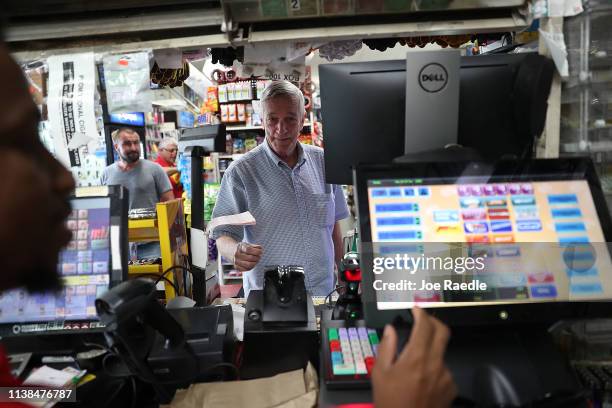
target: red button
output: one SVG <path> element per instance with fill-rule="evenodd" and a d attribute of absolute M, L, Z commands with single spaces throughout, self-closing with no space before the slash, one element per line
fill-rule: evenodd
<path fill-rule="evenodd" d="M 369 376 L 371 373 L 371 371 L 375 363 L 375 358 L 373 357 L 366 357 L 364 360 L 368 374 Z"/>
<path fill-rule="evenodd" d="M 330 341 L 330 349 L 332 352 L 337 351 L 341 351 L 341 345 L 339 340 L 334 340 Z"/>

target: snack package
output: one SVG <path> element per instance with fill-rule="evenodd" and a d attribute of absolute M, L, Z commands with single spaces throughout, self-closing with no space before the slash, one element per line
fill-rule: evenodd
<path fill-rule="evenodd" d="M 236 154 L 240 154 L 245 153 L 245 149 L 244 140 L 240 138 L 235 138 L 234 141 L 234 146 L 233 153 Z"/>
<path fill-rule="evenodd" d="M 227 85 L 223 84 L 218 86 L 218 98 L 219 102 L 223 103 L 228 102 Z"/>
<path fill-rule="evenodd" d="M 217 93 L 217 88 L 215 87 L 208 87 L 207 90 L 207 99 L 206 103 L 208 107 L 208 111 L 211 112 L 217 112 L 219 109 L 219 103 Z"/>
<path fill-rule="evenodd" d="M 152 110 L 150 86 L 151 82 L 150 77 L 149 58 L 150 56 L 148 52 L 137 52 L 132 53 L 109 55 L 103 58 L 103 63 L 108 109 L 109 113 L 136 112 L 149 112 Z"/>
<path fill-rule="evenodd" d="M 228 121 L 231 122 L 236 122 L 237 120 L 236 104 L 229 104 L 227 105 L 228 111 Z"/>
<path fill-rule="evenodd" d="M 245 122 L 246 120 L 246 115 L 245 104 L 238 104 L 236 105 L 237 111 L 237 120 L 241 122 Z"/>
<path fill-rule="evenodd" d="M 236 96 L 236 88 L 234 83 L 228 83 L 227 85 L 228 101 L 233 101 L 237 99 Z"/>
<path fill-rule="evenodd" d="M 257 147 L 257 141 L 254 137 L 250 137 L 246 139 L 245 140 L 245 149 L 247 152 Z"/>
<path fill-rule="evenodd" d="M 221 105 L 221 120 L 224 124 L 225 123 L 229 122 L 229 113 L 228 106 L 230 105 Z"/>

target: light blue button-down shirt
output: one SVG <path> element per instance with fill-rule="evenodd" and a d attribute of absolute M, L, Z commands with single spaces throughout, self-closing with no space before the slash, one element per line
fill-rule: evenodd
<path fill-rule="evenodd" d="M 348 217 L 349 213 L 342 189 L 338 186 L 325 183 L 323 149 L 298 143 L 298 161 L 293 170 L 277 156 L 266 141 L 259 146 L 232 163 L 224 174 L 213 214 L 216 217 L 250 211 L 256 220 L 256 225 L 243 227 L 237 226 L 218 227 L 212 234 L 213 240 L 224 234 L 237 240 L 263 246 L 263 256 L 254 269 L 243 274 L 245 298 L 251 289 L 262 289 L 265 267 L 277 265 L 300 265 L 304 266 L 306 289 L 313 295 L 324 296 L 332 291 L 334 284 L 334 251 L 332 233 L 336 221 Z"/>

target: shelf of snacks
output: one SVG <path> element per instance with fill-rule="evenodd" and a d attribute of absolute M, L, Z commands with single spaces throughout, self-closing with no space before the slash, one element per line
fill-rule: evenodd
<path fill-rule="evenodd" d="M 231 131 L 239 131 L 258 130 L 263 131 L 264 129 L 265 128 L 261 125 L 247 125 L 249 124 L 241 125 L 230 125 L 231 122 L 227 123 L 226 124 L 226 131 L 230 132 Z M 304 128 L 309 127 L 312 125 L 310 121 L 306 121 L 304 124 Z"/>
<path fill-rule="evenodd" d="M 128 241 L 133 242 L 145 242 L 158 241 L 160 246 L 161 264 L 141 264 L 135 263 L 128 266 L 128 276 L 133 278 L 143 274 L 152 274 L 159 275 L 175 266 L 185 267 L 185 260 L 188 256 L 187 239 L 184 220 L 182 200 L 176 199 L 157 204 L 150 218 L 129 219 L 128 224 Z M 185 278 L 183 269 L 178 269 L 166 275 L 170 282 L 180 282 Z M 164 285 L 166 300 L 170 300 L 178 295 L 192 295 L 189 293 L 176 293 L 173 285 Z"/>
<path fill-rule="evenodd" d="M 234 265 L 228 262 L 228 260 L 220 256 L 218 258 L 218 271 L 221 271 L 220 275 L 220 281 L 221 285 L 229 284 L 229 281 L 242 281 L 242 272 L 236 270 Z"/>
<path fill-rule="evenodd" d="M 264 130 L 263 126 L 248 126 L 250 125 L 240 126 L 242 125 L 233 126 L 229 125 L 231 126 L 226 126 L 226 131 L 236 131 L 255 130 Z"/>
<path fill-rule="evenodd" d="M 153 274 L 157 275 L 161 275 L 163 271 L 162 269 L 162 265 L 158 264 L 145 264 L 141 265 L 129 265 L 129 274 L 135 276 L 142 274 L 147 275 Z"/>
<path fill-rule="evenodd" d="M 158 240 L 159 236 L 157 218 L 153 219 L 132 219 L 128 220 L 129 241 L 135 242 L 135 241 Z"/>

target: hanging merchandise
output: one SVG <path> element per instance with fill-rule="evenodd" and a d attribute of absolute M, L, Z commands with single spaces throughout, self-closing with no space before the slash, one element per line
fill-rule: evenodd
<path fill-rule="evenodd" d="M 393 48 L 396 44 L 398 40 L 396 39 L 372 39 L 370 40 L 363 40 L 363 43 L 367 46 L 372 50 L 384 51 L 388 48 Z"/>
<path fill-rule="evenodd" d="M 286 60 L 291 61 L 300 57 L 308 55 L 312 50 L 319 47 L 326 43 L 321 43 L 301 42 L 288 42 L 286 46 Z"/>
<path fill-rule="evenodd" d="M 68 167 L 80 166 L 82 159 L 79 149 L 89 146 L 93 149 L 98 145 L 99 134 L 97 129 L 95 109 L 95 91 L 96 81 L 94 57 L 93 53 L 76 54 L 53 56 L 48 58 L 49 75 L 49 83 L 47 103 L 50 133 L 53 140 L 56 157 Z"/>
<path fill-rule="evenodd" d="M 319 53 L 320 57 L 324 58 L 328 61 L 339 60 L 353 55 L 362 48 L 362 42 L 359 40 L 351 40 L 347 41 L 337 41 L 329 43 L 324 45 L 319 48 Z"/>
<path fill-rule="evenodd" d="M 291 63 L 275 61 L 267 64 L 263 63 L 235 64 L 235 68 L 239 78 L 248 78 L 252 76 L 259 77 L 260 79 L 277 80 L 285 80 L 297 83 L 301 83 L 304 81 L 305 71 L 305 57 L 301 57 L 294 60 Z"/>
<path fill-rule="evenodd" d="M 470 41 L 471 37 L 470 35 L 449 35 L 445 36 L 421 36 L 409 37 L 398 40 L 401 45 L 405 45 L 412 48 L 416 47 L 423 48 L 428 44 L 436 44 L 444 48 L 448 47 L 457 48 Z"/>
<path fill-rule="evenodd" d="M 447 45 L 453 48 L 459 48 L 464 44 L 470 41 L 470 35 L 450 35 L 448 36 L 442 36 L 434 37 L 434 41 L 445 49 L 446 45 Z"/>
<path fill-rule="evenodd" d="M 162 69 L 180 69 L 183 63 L 182 60 L 182 53 L 180 49 L 176 48 L 170 48 L 166 49 L 153 50 L 153 57 L 157 65 Z"/>
<path fill-rule="evenodd" d="M 199 96 L 203 99 L 207 99 L 207 89 L 214 84 L 199 70 L 191 63 L 185 63 L 189 65 L 189 76 L 184 83 L 190 88 Z"/>
<path fill-rule="evenodd" d="M 270 42 L 268 43 L 248 44 L 243 47 L 244 51 L 244 58 L 242 63 L 234 63 L 234 68 L 239 78 L 245 78 L 258 77 L 273 80 L 287 80 L 296 83 L 300 83 L 304 81 L 305 61 L 305 54 L 298 56 L 294 56 L 291 61 L 287 61 L 287 47 L 286 43 L 280 42 Z M 229 81 L 226 73 L 226 80 Z"/>
<path fill-rule="evenodd" d="M 225 48 L 211 48 L 210 52 L 213 64 L 220 63 L 227 67 L 232 67 L 234 60 L 243 61 L 243 47 L 236 48 L 230 47 Z"/>
<path fill-rule="evenodd" d="M 46 102 L 46 94 L 45 96 L 46 88 L 46 78 L 47 68 L 44 62 L 40 61 L 33 61 L 22 67 L 24 73 L 28 81 L 30 93 L 36 105 L 41 109 Z"/>
<path fill-rule="evenodd" d="M 106 92 L 108 109 L 110 113 L 150 112 L 152 109 L 150 87 L 149 52 L 138 52 L 134 53 L 106 56 L 103 60 L 104 74 L 106 86 Z"/>
<path fill-rule="evenodd" d="M 582 0 L 536 0 L 533 2 L 532 9 L 533 17 L 537 19 L 548 17 L 569 17 L 577 15 L 583 12 Z"/>
<path fill-rule="evenodd" d="M 551 55 L 559 74 L 562 78 L 566 78 L 569 76 L 568 53 L 563 33 L 551 33 L 540 28 L 539 32 Z"/>
<path fill-rule="evenodd" d="M 151 81 L 156 84 L 162 87 L 168 87 L 173 88 L 178 86 L 182 86 L 183 82 L 189 78 L 190 74 L 190 65 L 187 61 L 183 64 L 182 68 L 176 69 L 160 69 L 156 61 L 152 68 L 150 73 Z"/>

